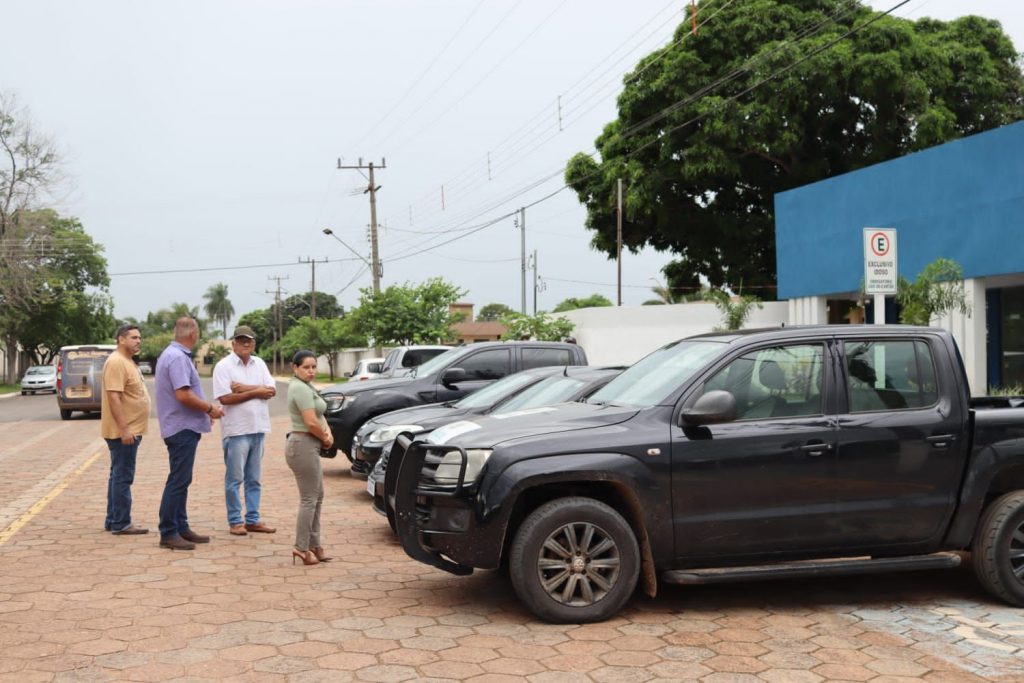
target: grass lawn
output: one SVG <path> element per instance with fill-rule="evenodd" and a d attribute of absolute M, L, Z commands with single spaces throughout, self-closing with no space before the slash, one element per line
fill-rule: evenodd
<path fill-rule="evenodd" d="M 0 384 L 0 394 L 5 394 L 20 391 L 20 385 L 10 384 Z"/>

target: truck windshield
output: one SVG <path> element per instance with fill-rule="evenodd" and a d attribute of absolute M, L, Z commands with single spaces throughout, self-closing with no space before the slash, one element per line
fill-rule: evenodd
<path fill-rule="evenodd" d="M 588 403 L 644 407 L 660 404 L 706 364 L 711 359 L 725 351 L 727 344 L 708 340 L 676 342 L 665 346 L 637 362 L 588 399 Z"/>
<path fill-rule="evenodd" d="M 453 348 L 437 356 L 417 367 L 413 371 L 413 377 L 425 377 L 430 375 L 447 365 L 452 360 L 465 354 L 470 350 L 469 346 Z"/>
<path fill-rule="evenodd" d="M 515 373 L 495 382 L 473 393 L 458 401 L 455 405 L 460 408 L 484 408 L 492 405 L 498 401 L 518 391 L 526 385 L 539 381 L 539 377 L 531 373 Z"/>

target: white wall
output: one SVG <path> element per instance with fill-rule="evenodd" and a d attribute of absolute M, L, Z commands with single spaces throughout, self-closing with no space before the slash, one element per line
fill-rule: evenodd
<path fill-rule="evenodd" d="M 352 372 L 359 361 L 368 358 L 376 357 L 374 348 L 364 348 L 362 349 L 345 349 L 337 354 L 335 371 L 338 377 L 342 376 L 347 372 Z M 329 367 L 326 356 L 318 358 L 318 373 L 326 373 L 329 371 Z M 391 348 L 382 348 L 382 357 L 386 357 Z"/>
<path fill-rule="evenodd" d="M 722 314 L 714 304 L 707 302 L 697 302 L 684 304 L 626 307 L 601 307 L 582 309 L 558 314 L 571 320 L 576 326 L 572 334 L 585 351 L 591 365 L 630 365 L 664 344 L 686 337 L 711 331 L 722 322 Z M 753 309 L 745 328 L 776 327 L 787 322 L 789 305 L 785 302 L 765 302 L 762 309 Z"/>

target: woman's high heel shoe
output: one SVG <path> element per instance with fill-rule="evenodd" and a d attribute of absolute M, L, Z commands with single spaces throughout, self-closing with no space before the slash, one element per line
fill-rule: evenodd
<path fill-rule="evenodd" d="M 301 551 L 297 549 L 293 549 L 292 554 L 293 566 L 295 563 L 295 558 L 301 559 L 304 565 L 314 565 L 319 564 L 320 561 L 312 551 Z"/>
<path fill-rule="evenodd" d="M 319 562 L 330 562 L 333 558 L 326 555 L 323 548 L 318 546 L 311 548 L 311 551 L 315 556 Z"/>

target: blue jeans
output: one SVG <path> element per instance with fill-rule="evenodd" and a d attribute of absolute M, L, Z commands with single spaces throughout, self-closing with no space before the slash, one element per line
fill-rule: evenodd
<path fill-rule="evenodd" d="M 137 436 L 132 444 L 126 445 L 119 439 L 105 439 L 110 453 L 110 468 L 107 491 L 107 507 L 104 528 L 109 531 L 118 531 L 131 525 L 131 508 L 132 504 L 131 489 L 135 474 L 137 452 L 142 436 Z"/>
<path fill-rule="evenodd" d="M 225 498 L 229 526 L 241 525 L 243 521 L 239 488 L 244 482 L 245 510 L 244 523 L 255 524 L 260 521 L 261 467 L 265 435 L 261 433 L 225 437 L 222 441 L 224 450 L 225 472 Z"/>
<path fill-rule="evenodd" d="M 173 537 L 189 530 L 186 508 L 187 504 L 188 488 L 192 480 L 195 453 L 202 434 L 189 430 L 182 430 L 164 439 L 169 455 L 169 472 L 162 497 L 159 512 L 159 529 L 162 540 Z"/>

